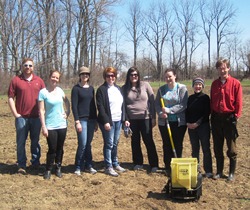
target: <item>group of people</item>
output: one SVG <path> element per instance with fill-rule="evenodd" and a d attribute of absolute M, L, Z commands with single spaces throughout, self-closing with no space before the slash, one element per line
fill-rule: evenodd
<path fill-rule="evenodd" d="M 182 157 L 184 135 L 188 129 L 192 152 L 192 157 L 197 158 L 199 163 L 200 144 L 203 152 L 203 164 L 206 177 L 218 179 L 223 177 L 224 162 L 223 147 L 225 138 L 227 145 L 227 155 L 230 160 L 228 181 L 234 180 L 237 153 L 236 149 L 237 127 L 237 120 L 241 116 L 242 106 L 242 88 L 240 82 L 229 75 L 230 65 L 228 59 L 217 60 L 216 67 L 220 76 L 212 83 L 210 97 L 203 92 L 204 86 L 204 80 L 199 77 L 195 78 L 192 85 L 194 93 L 189 96 L 186 86 L 177 82 L 175 70 L 167 69 L 164 74 L 165 84 L 158 89 L 156 97 L 149 83 L 141 80 L 140 73 L 136 67 L 131 67 L 127 72 L 125 84 L 121 87 L 116 84 L 117 76 L 117 70 L 112 67 L 105 68 L 103 72 L 104 83 L 95 92 L 94 87 L 90 85 L 90 69 L 84 66 L 79 69 L 79 81 L 71 90 L 71 106 L 74 119 L 78 143 L 75 159 L 75 174 L 80 175 L 84 171 L 94 174 L 98 171 L 93 167 L 91 143 L 95 132 L 100 128 L 103 139 L 103 150 L 105 173 L 111 176 L 117 176 L 127 170 L 119 164 L 117 150 L 122 127 L 130 127 L 132 133 L 131 137 L 132 159 L 134 165 L 133 170 L 143 170 L 143 155 L 141 145 L 141 136 L 146 148 L 148 160 L 152 173 L 157 172 L 159 165 L 158 157 L 152 131 L 156 124 L 156 114 L 158 114 L 158 127 L 163 141 L 163 158 L 166 174 L 171 175 L 171 157 Z M 60 78 L 60 72 L 54 69 L 50 73 L 47 87 L 41 79 L 33 73 L 34 65 L 32 58 L 25 58 L 22 63 L 22 74 L 13 78 L 9 88 L 9 106 L 15 118 L 17 151 L 17 157 L 18 173 L 26 174 L 26 165 L 27 159 L 25 149 L 25 143 L 29 132 L 30 133 L 32 158 L 31 165 L 35 167 L 39 166 L 41 154 L 39 142 L 40 129 L 47 140 L 48 146 L 44 179 L 50 179 L 53 166 L 56 165 L 56 177 L 62 177 L 61 166 L 64 152 L 63 147 L 67 131 L 67 119 L 70 113 L 70 104 L 64 92 L 58 85 Z M 213 176 L 212 157 L 210 147 L 210 124 L 211 124 L 217 171 Z M 170 127 L 172 138 L 168 135 Z"/>

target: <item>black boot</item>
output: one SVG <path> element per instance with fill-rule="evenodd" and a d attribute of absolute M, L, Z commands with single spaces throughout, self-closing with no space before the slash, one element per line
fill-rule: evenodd
<path fill-rule="evenodd" d="M 227 181 L 234 181 L 234 177 L 236 166 L 236 159 L 230 158 L 229 171 L 229 177 L 228 175 Z"/>
<path fill-rule="evenodd" d="M 50 170 L 46 170 L 44 174 L 43 178 L 47 180 L 50 179 L 51 175 L 51 171 Z"/>
<path fill-rule="evenodd" d="M 61 166 L 61 165 L 63 158 L 63 152 L 64 154 L 63 150 L 58 150 L 60 151 L 57 151 L 55 159 L 56 165 L 56 176 L 60 178 L 62 177 Z"/>
<path fill-rule="evenodd" d="M 44 174 L 44 179 L 50 179 L 51 175 L 51 170 L 52 170 L 55 158 L 55 154 L 48 154 L 47 152 L 46 166 L 46 170 Z"/>
<path fill-rule="evenodd" d="M 212 178 L 217 179 L 224 177 L 223 176 L 224 161 L 224 158 L 220 159 L 217 158 L 216 160 L 217 168 L 217 172 L 215 176 Z"/>
<path fill-rule="evenodd" d="M 61 166 L 61 164 L 59 163 L 57 164 L 56 165 L 56 176 L 60 178 L 62 177 Z"/>

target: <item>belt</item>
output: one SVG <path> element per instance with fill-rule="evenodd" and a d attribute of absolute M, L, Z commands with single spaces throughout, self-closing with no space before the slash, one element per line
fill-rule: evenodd
<path fill-rule="evenodd" d="M 220 117 L 228 117 L 235 114 L 233 113 L 235 112 L 225 113 L 224 113 L 212 112 L 212 115 Z"/>

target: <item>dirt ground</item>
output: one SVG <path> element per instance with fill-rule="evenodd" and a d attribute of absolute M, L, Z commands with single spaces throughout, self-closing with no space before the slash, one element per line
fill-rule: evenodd
<path fill-rule="evenodd" d="M 131 152 L 130 140 L 121 135 L 118 154 L 120 163 L 128 171 L 117 177 L 111 177 L 104 174 L 103 165 L 103 157 L 102 153 L 103 143 L 100 130 L 95 133 L 92 145 L 93 157 L 95 167 L 99 172 L 94 175 L 84 173 L 79 177 L 74 174 L 74 159 L 77 146 L 76 135 L 72 115 L 70 117 L 67 138 L 65 144 L 65 150 L 62 170 L 63 172 L 63 178 L 59 179 L 53 174 L 50 180 L 44 180 L 42 174 L 44 169 L 36 170 L 27 169 L 28 175 L 21 175 L 16 173 L 16 151 L 14 119 L 11 114 L 7 102 L 7 97 L 0 98 L 0 204 L 0 209 L 156 209 L 222 209 L 220 210 L 229 209 L 233 210 L 238 209 L 250 209 L 250 166 L 249 162 L 250 148 L 249 134 L 250 124 L 249 116 L 250 98 L 250 88 L 244 88 L 244 102 L 243 115 L 239 122 L 238 127 L 240 136 L 238 139 L 238 159 L 236 175 L 236 181 L 232 183 L 227 183 L 225 179 L 217 180 L 208 179 L 204 178 L 202 185 L 202 197 L 197 201 L 193 201 L 173 200 L 163 193 L 162 190 L 168 178 L 162 173 L 157 173 L 153 174 L 149 173 L 149 167 L 144 146 L 143 144 L 144 160 L 144 171 L 133 171 Z M 162 144 L 159 132 L 158 127 L 154 127 L 154 138 L 157 148 L 160 167 L 163 167 L 163 159 Z M 184 142 L 184 146 L 183 157 L 190 157 L 191 152 L 188 135 L 186 134 Z M 45 156 L 47 149 L 46 139 L 41 135 L 42 156 L 41 161 L 44 167 L 45 161 Z M 225 174 L 228 174 L 228 158 L 225 158 Z M 29 143 L 29 138 L 27 144 L 27 156 L 30 160 Z M 215 160 L 213 154 L 213 165 L 215 173 Z"/>

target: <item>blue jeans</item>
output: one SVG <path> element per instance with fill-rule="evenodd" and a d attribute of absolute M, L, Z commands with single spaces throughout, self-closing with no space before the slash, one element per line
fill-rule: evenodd
<path fill-rule="evenodd" d="M 195 129 L 188 129 L 188 133 L 189 135 L 192 148 L 192 157 L 194 157 L 198 159 L 198 162 L 200 162 L 199 154 L 200 152 L 200 145 L 201 145 L 203 153 L 203 163 L 204 169 L 206 173 L 212 173 L 212 160 L 210 146 L 210 126 L 208 122 L 204 123 L 203 123 Z"/>
<path fill-rule="evenodd" d="M 39 165 L 40 163 L 41 152 L 41 148 L 39 144 L 39 139 L 41 127 L 41 123 L 39 118 L 26 118 L 20 117 L 15 119 L 16 133 L 17 153 L 17 159 L 18 167 L 26 168 L 26 162 L 27 160 L 25 146 L 29 131 L 30 133 L 31 144 L 30 148 L 31 154 L 32 156 L 30 162 L 31 160 L 32 165 Z"/>
<path fill-rule="evenodd" d="M 99 125 L 100 128 L 102 132 L 102 134 L 104 141 L 103 153 L 104 155 L 104 163 L 106 168 L 115 167 L 116 167 L 119 165 L 117 153 L 117 149 L 120 135 L 121 127 L 122 124 L 121 121 L 115 121 L 117 122 L 113 122 L 113 126 L 111 126 L 111 130 L 110 131 L 106 131 L 104 128 L 104 125 L 100 124 Z"/>
<path fill-rule="evenodd" d="M 96 120 L 80 120 L 80 121 L 82 128 L 82 132 L 77 132 L 78 142 L 78 146 L 75 159 L 75 165 L 77 170 L 82 170 L 85 168 L 89 169 L 90 168 L 92 167 L 92 158 L 91 143 L 93 138 L 95 127 Z"/>

